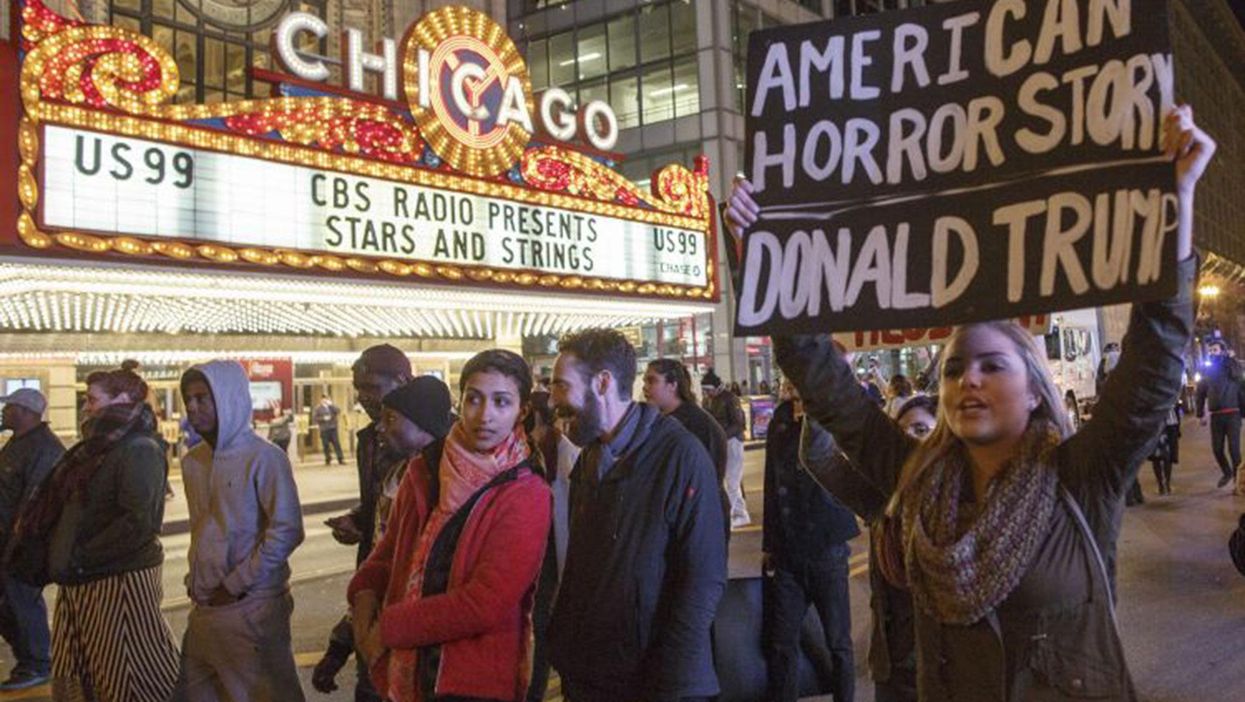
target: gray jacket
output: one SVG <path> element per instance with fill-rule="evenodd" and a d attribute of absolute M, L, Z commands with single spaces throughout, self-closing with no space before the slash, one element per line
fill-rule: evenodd
<path fill-rule="evenodd" d="M 286 592 L 290 574 L 288 558 L 304 538 L 300 501 L 287 454 L 255 433 L 251 427 L 252 406 L 245 371 L 234 361 L 215 361 L 194 367 L 205 375 L 216 402 L 218 425 L 215 446 L 204 441 L 194 447 L 182 460 L 184 485 L 190 512 L 191 536 L 186 584 L 190 599 L 204 604 L 219 585 L 235 596 L 266 597 Z"/>

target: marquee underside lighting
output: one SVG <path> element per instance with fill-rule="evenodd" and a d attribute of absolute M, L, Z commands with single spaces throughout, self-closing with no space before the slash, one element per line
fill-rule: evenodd
<path fill-rule="evenodd" d="M 376 284 L 350 284 L 281 278 L 104 268 L 0 263 L 0 332 L 268 334 L 426 338 L 490 339 L 565 333 L 592 326 L 624 327 L 711 311 L 711 306 L 519 293 L 486 293 Z"/>

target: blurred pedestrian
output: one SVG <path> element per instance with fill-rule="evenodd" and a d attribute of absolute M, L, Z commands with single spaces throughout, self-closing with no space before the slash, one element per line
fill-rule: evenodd
<path fill-rule="evenodd" d="M 1121 351 L 1119 342 L 1109 342 L 1103 348 L 1101 357 L 1095 373 L 1095 391 L 1096 395 L 1101 395 L 1105 386 L 1106 380 L 1118 363 Z"/>
<path fill-rule="evenodd" d="M 189 507 L 190 539 L 186 585 L 192 604 L 183 641 L 178 698 L 187 702 L 246 702 L 252 700 L 286 700 L 296 702 L 304 699 L 293 657 L 291 637 L 292 597 L 289 590 L 289 557 L 305 537 L 297 487 L 287 454 L 255 433 L 251 426 L 252 404 L 246 372 L 237 361 L 214 361 L 192 367 L 180 378 L 188 419 L 204 440 L 182 460 L 183 485 Z"/>
<path fill-rule="evenodd" d="M 887 390 L 885 403 L 883 408 L 887 415 L 893 418 L 897 417 L 900 409 L 914 396 L 914 388 L 906 376 L 902 374 L 896 374 L 890 377 Z"/>
<path fill-rule="evenodd" d="M 705 410 L 719 423 L 727 438 L 727 452 L 725 476 L 725 490 L 730 503 L 730 528 L 740 528 L 752 523 L 742 485 L 744 462 L 744 439 L 745 418 L 739 398 L 723 386 L 721 380 L 711 368 L 701 380 Z"/>
<path fill-rule="evenodd" d="M 404 470 L 411 455 L 392 446 L 385 440 L 383 399 L 392 392 L 411 383 L 414 379 L 411 363 L 405 352 L 390 344 L 379 344 L 366 348 L 352 366 L 352 382 L 358 401 L 369 418 L 369 423 L 356 433 L 356 460 L 360 502 L 348 512 L 326 520 L 337 543 L 356 546 L 356 566 L 361 565 L 372 551 L 379 533 L 377 527 L 385 522 L 378 518 L 378 507 L 387 486 L 387 477 Z M 348 612 L 332 630 L 325 653 L 314 669 L 313 682 L 318 688 L 336 688 L 335 677 L 356 649 L 351 619 Z M 356 656 L 355 702 L 380 702 L 381 696 L 372 686 L 366 664 L 361 656 Z"/>
<path fill-rule="evenodd" d="M 1151 454 L 1150 459 L 1160 495 L 1170 495 L 1173 466 L 1179 462 L 1179 448 L 1181 412 L 1181 406 L 1178 401 L 1169 410 L 1164 427 L 1160 431 L 1159 438 Z"/>
<path fill-rule="evenodd" d="M 1242 373 L 1239 363 L 1227 353 L 1226 345 L 1222 340 L 1214 339 L 1207 346 L 1208 354 L 1206 364 L 1202 371 L 1202 379 L 1197 383 L 1196 413 L 1202 426 L 1210 424 L 1212 451 L 1222 474 L 1217 486 L 1221 488 L 1234 481 L 1236 468 L 1241 462 L 1240 438 L 1242 425 L 1241 408 L 1245 401 L 1242 385 Z"/>
<path fill-rule="evenodd" d="M 42 488 L 53 468 L 66 451 L 63 444 L 43 419 L 47 406 L 46 398 L 35 388 L 21 388 L 0 400 L 4 407 L 0 419 L 0 431 L 12 431 L 12 436 L 0 451 L 0 553 L 7 549 L 3 543 L 11 538 L 18 513 Z M 48 682 L 51 667 L 50 634 L 42 584 L 26 584 L 5 566 L 0 572 L 3 587 L 0 619 L 6 624 L 1 632 L 12 650 L 16 665 L 5 682 L 0 685 L 0 691 L 20 690 Z"/>
<path fill-rule="evenodd" d="M 573 442 L 584 447 L 571 478 L 570 541 L 550 631 L 551 662 L 561 675 L 563 696 L 570 702 L 632 702 L 636 700 L 707 700 L 720 693 L 710 646 L 710 628 L 726 583 L 726 547 L 712 461 L 702 445 L 676 421 L 664 416 L 654 407 L 631 399 L 636 363 L 635 350 L 619 331 L 594 327 L 561 338 L 554 371 L 553 398 L 557 412 L 571 420 L 568 434 Z"/>
<path fill-rule="evenodd" d="M 854 699 L 855 670 L 851 634 L 848 565 L 850 548 L 847 542 L 859 535 L 855 516 L 799 466 L 800 437 L 804 420 L 803 403 L 791 382 L 784 382 L 766 438 L 765 477 L 762 548 L 763 552 L 763 642 L 767 663 L 767 702 L 795 702 L 799 697 L 800 632 L 810 605 L 817 611 L 831 663 L 829 690 L 836 702 L 849 702 Z"/>
<path fill-rule="evenodd" d="M 722 502 L 728 541 L 731 507 L 725 488 L 725 481 L 729 454 L 727 437 L 724 430 L 714 417 L 698 405 L 692 390 L 690 374 L 685 365 L 675 359 L 665 358 L 652 361 L 647 365 L 643 380 L 643 394 L 646 401 L 656 407 L 662 414 L 676 419 L 701 442 L 709 454 L 714 465 L 719 485 L 719 495 Z"/>
<path fill-rule="evenodd" d="M 427 465 L 421 457 L 409 465 L 392 508 L 390 527 L 352 580 L 348 591 L 357 650 L 369 664 L 375 688 L 391 702 L 446 700 L 491 700 L 513 702 L 524 699 L 528 688 L 532 601 L 549 531 L 551 498 L 522 426 L 531 391 L 532 373 L 521 357 L 507 350 L 486 350 L 464 364 L 460 377 L 461 415 L 446 440 L 438 466 Z"/>
<path fill-rule="evenodd" d="M 312 420 L 316 425 L 319 432 L 326 465 L 331 465 L 330 447 L 334 450 L 339 464 L 344 465 L 344 458 L 339 436 L 339 426 L 340 410 L 326 393 L 312 413 Z"/>
<path fill-rule="evenodd" d="M 80 441 L 64 454 L 43 487 L 21 508 L 11 544 L 16 547 L 6 560 L 9 572 L 33 585 L 58 583 L 52 634 L 52 678 L 54 699 L 108 702 L 164 702 L 171 693 L 177 677 L 178 651 L 161 611 L 163 551 L 159 539 L 164 509 L 164 486 L 168 468 L 166 454 L 155 439 L 156 419 L 145 400 L 149 387 L 135 372 L 117 369 L 89 374 Z"/>
<path fill-rule="evenodd" d="M 879 387 L 877 377 L 873 372 L 867 372 L 863 378 L 861 384 L 867 395 L 878 407 L 884 407 L 886 399 L 885 395 Z"/>
<path fill-rule="evenodd" d="M 291 442 L 294 417 L 293 413 L 285 412 L 280 400 L 273 400 L 270 404 L 273 415 L 269 423 L 268 432 L 268 439 L 279 448 L 288 455 L 289 446 Z"/>

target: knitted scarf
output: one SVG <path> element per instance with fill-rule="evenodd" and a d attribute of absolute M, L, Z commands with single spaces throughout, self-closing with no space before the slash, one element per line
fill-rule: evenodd
<path fill-rule="evenodd" d="M 135 431 L 153 433 L 155 429 L 155 418 L 149 406 L 144 402 L 109 405 L 85 420 L 81 428 L 83 439 L 68 450 L 57 463 L 40 493 L 23 507 L 17 527 L 20 532 L 18 539 L 47 534 L 56 524 L 68 499 L 82 492 L 111 449 L 121 440 Z"/>
<path fill-rule="evenodd" d="M 500 474 L 518 465 L 528 458 L 530 450 L 526 435 L 521 425 L 517 426 L 511 434 L 489 453 L 479 453 L 468 447 L 466 432 L 461 421 L 455 423 L 445 442 L 439 467 L 440 485 L 438 503 L 429 516 L 417 542 L 408 579 L 407 598 L 418 599 L 422 597 L 424 572 L 430 552 L 442 530 L 463 504 Z M 406 702 L 417 699 L 416 660 L 417 652 L 413 649 L 395 649 L 390 652 L 388 667 L 388 697 L 397 702 Z"/>
<path fill-rule="evenodd" d="M 1027 571 L 1048 531 L 1056 504 L 1058 479 L 1052 456 L 1061 439 L 1053 427 L 1037 421 L 1026 432 L 1016 459 L 1010 462 L 992 482 L 984 496 L 977 496 L 979 508 L 975 516 L 962 512 L 973 507 L 965 504 L 963 492 L 971 470 L 963 448 L 952 450 L 944 458 L 929 466 L 906 493 L 901 504 L 905 567 L 908 585 L 917 604 L 928 614 L 943 624 L 968 625 L 978 621 L 1009 597 Z"/>

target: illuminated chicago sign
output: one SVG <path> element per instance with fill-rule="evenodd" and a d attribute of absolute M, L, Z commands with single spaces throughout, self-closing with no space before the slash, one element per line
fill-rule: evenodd
<path fill-rule="evenodd" d="M 459 169 L 487 176 L 512 163 L 535 131 L 535 115 L 543 133 L 559 141 L 573 141 L 580 132 L 590 145 L 604 152 L 614 147 L 618 134 L 617 118 L 606 101 L 589 101 L 576 115 L 571 96 L 559 87 L 545 90 L 535 111 L 526 65 L 509 37 L 485 14 L 449 7 L 427 15 L 411 28 L 404 42 L 402 64 L 408 101 L 419 126 L 439 153 Z M 363 33 L 351 27 L 344 31 L 340 59 L 348 89 L 364 92 L 366 72 L 379 74 L 382 95 L 391 100 L 399 99 L 399 59 L 396 41 L 385 37 L 376 54 L 363 50 Z M 299 37 L 306 34 L 322 38 L 330 31 L 323 19 L 309 13 L 295 12 L 284 17 L 272 34 L 273 53 L 283 68 L 299 78 L 314 82 L 327 81 L 331 73 L 323 58 L 298 50 Z"/>
<path fill-rule="evenodd" d="M 521 287 L 706 301 L 718 297 L 713 211 L 704 159 L 692 170 L 674 164 L 655 171 L 648 189 L 635 186 L 603 159 L 532 137 L 530 91 L 521 58 L 491 19 L 466 8 L 445 8 L 423 18 L 407 35 L 402 85 L 410 110 L 357 97 L 284 97 L 202 105 L 170 104 L 179 84 L 175 59 L 149 38 L 111 26 L 92 26 L 58 16 L 33 0 L 23 7 L 22 118 L 19 125 L 18 217 L 15 242 L 0 229 L 0 246 L 19 252 L 55 252 L 148 261 L 183 261 L 344 274 L 406 277 L 468 285 Z M 572 131 L 546 93 L 550 125 L 569 140 Z"/>

